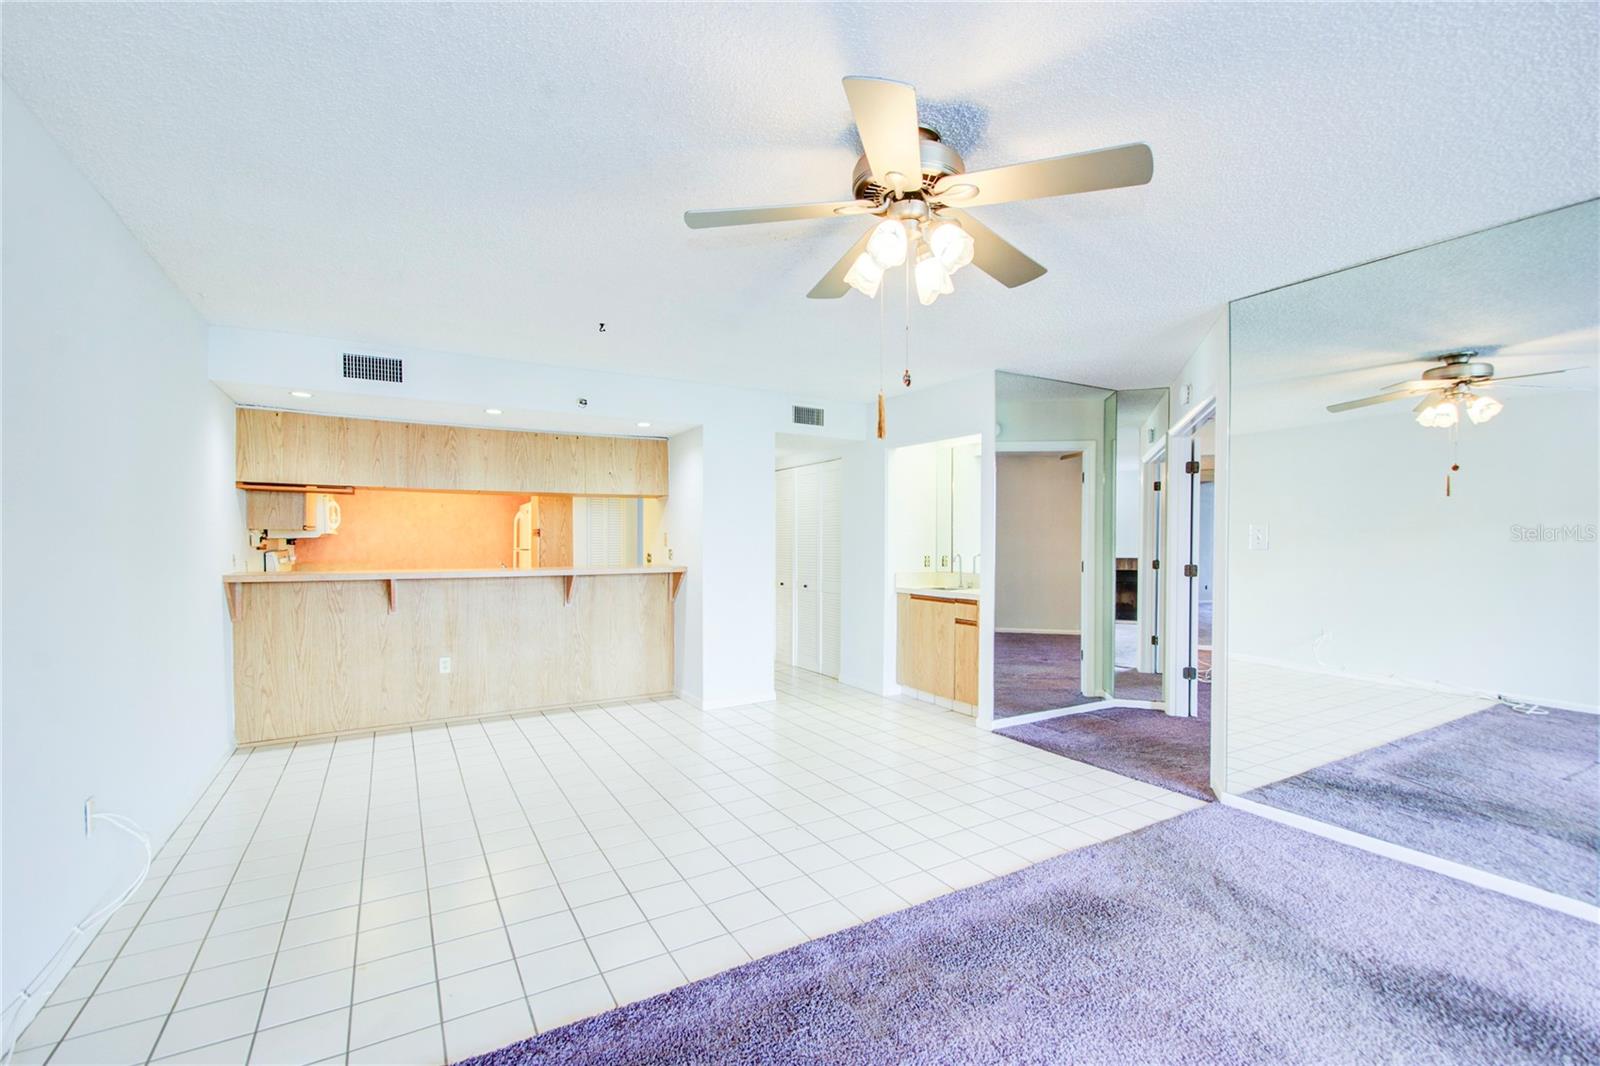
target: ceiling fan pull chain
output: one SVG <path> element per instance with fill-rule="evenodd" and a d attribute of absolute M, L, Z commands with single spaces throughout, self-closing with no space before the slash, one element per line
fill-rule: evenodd
<path fill-rule="evenodd" d="M 905 387 L 910 388 L 912 384 L 911 372 L 909 367 L 910 359 L 911 301 L 911 284 L 912 262 L 909 255 L 904 269 L 905 281 L 905 325 L 904 329 L 905 349 L 905 367 L 903 375 L 903 382 Z"/>
<path fill-rule="evenodd" d="M 885 383 L 885 306 L 887 301 L 886 298 L 877 302 L 880 309 L 879 316 L 878 342 L 879 356 L 879 387 L 877 410 L 877 438 L 884 441 L 886 434 Z"/>

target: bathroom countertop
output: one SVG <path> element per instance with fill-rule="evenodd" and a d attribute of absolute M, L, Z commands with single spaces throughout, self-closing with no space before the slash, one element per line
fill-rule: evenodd
<path fill-rule="evenodd" d="M 980 592 L 979 588 L 949 588 L 897 586 L 896 593 L 931 597 L 941 599 L 977 602 Z"/>

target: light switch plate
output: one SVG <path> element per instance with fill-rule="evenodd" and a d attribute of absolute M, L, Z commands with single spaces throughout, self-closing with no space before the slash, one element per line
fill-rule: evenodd
<path fill-rule="evenodd" d="M 1264 551 L 1269 549 L 1270 542 L 1269 535 L 1269 527 L 1265 524 L 1251 524 L 1248 528 L 1248 549 L 1252 551 Z"/>
<path fill-rule="evenodd" d="M 444 656 L 439 658 L 439 674 L 449 674 L 452 670 L 452 659 L 448 656 Z"/>

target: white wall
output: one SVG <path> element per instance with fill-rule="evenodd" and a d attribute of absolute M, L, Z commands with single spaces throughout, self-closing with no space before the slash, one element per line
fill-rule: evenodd
<path fill-rule="evenodd" d="M 997 455 L 996 523 L 997 569 L 995 593 L 996 629 L 1056 633 L 1077 633 L 1080 629 L 1082 510 L 1082 454 L 1064 460 L 1054 453 Z"/>
<path fill-rule="evenodd" d="M 669 492 L 661 523 L 670 552 L 663 550 L 658 559 L 659 564 L 685 566 L 689 576 L 700 572 L 702 556 L 700 534 L 704 512 L 703 430 L 695 428 L 668 439 L 668 468 Z M 704 682 L 703 599 L 700 581 L 689 580 L 686 575 L 675 603 L 675 673 L 678 692 L 696 704 L 701 702 Z"/>
<path fill-rule="evenodd" d="M 887 448 L 874 438 L 850 446 L 842 451 L 840 470 L 841 519 L 841 637 L 840 682 L 880 694 L 897 690 L 892 654 L 894 630 L 883 612 L 894 571 L 889 559 Z M 886 658 L 886 645 L 892 653 Z"/>
<path fill-rule="evenodd" d="M 892 569 L 897 572 L 932 570 L 938 565 L 937 546 L 936 466 L 940 448 L 936 442 L 893 449 L 888 453 L 889 473 L 889 547 Z"/>
<path fill-rule="evenodd" d="M 1197 349 L 1187 361 L 1169 388 L 1169 427 L 1181 426 L 1189 421 L 1197 411 L 1212 400 L 1225 401 L 1225 386 L 1229 355 L 1228 311 L 1224 306 Z M 1226 429 L 1219 424 L 1219 431 Z"/>
<path fill-rule="evenodd" d="M 1504 411 L 1490 423 L 1460 429 L 1452 496 L 1444 496 L 1444 477 L 1451 458 L 1445 431 L 1422 429 L 1404 409 L 1301 428 L 1237 436 L 1231 441 L 1233 522 L 1229 543 L 1231 653 L 1369 677 L 1385 677 L 1592 709 L 1600 701 L 1594 659 L 1600 640 L 1593 591 L 1600 586 L 1600 544 L 1517 539 L 1513 526 L 1589 526 L 1600 521 L 1600 476 L 1596 455 L 1596 406 L 1594 394 L 1507 390 Z M 1268 550 L 1247 551 L 1249 524 L 1268 526 Z"/>
<path fill-rule="evenodd" d="M 1139 555 L 1142 530 L 1142 462 L 1143 418 L 1136 416 L 1123 416 L 1119 413 L 1116 443 L 1114 553 L 1116 557 L 1135 558 Z"/>
<path fill-rule="evenodd" d="M 7 86 L 3 91 L 3 485 L 3 720 L 4 744 L 3 996 L 7 1003 L 36 975 L 76 923 L 124 887 L 140 869 L 137 845 L 103 824 L 86 840 L 82 826 L 83 800 L 136 819 L 158 843 L 171 832 L 232 748 L 228 623 L 219 578 L 244 550 L 243 521 L 233 473 L 233 404 L 207 381 L 205 325 Z"/>

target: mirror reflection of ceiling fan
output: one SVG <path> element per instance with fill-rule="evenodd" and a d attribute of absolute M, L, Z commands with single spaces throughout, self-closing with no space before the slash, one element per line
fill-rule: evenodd
<path fill-rule="evenodd" d="M 905 264 L 911 271 L 920 301 L 925 305 L 954 290 L 949 276 L 969 262 L 1011 288 L 1043 276 L 1046 270 L 961 208 L 1140 185 L 1151 180 L 1154 159 L 1148 146 L 1139 143 L 969 172 L 958 154 L 931 128 L 919 123 L 915 89 L 905 83 L 866 77 L 846 77 L 842 81 L 864 150 L 852 173 L 852 200 L 782 206 L 684 212 L 691 229 L 871 214 L 883 220 L 866 231 L 807 295 L 815 299 L 839 298 L 852 288 L 871 298 L 876 295 L 886 270 Z"/>
<path fill-rule="evenodd" d="M 1418 423 L 1426 427 L 1447 428 L 1458 425 L 1462 412 L 1474 424 L 1486 423 L 1503 410 L 1503 402 L 1483 392 L 1527 379 L 1566 373 L 1570 368 L 1511 375 L 1496 375 L 1494 366 L 1483 359 L 1482 349 L 1463 349 L 1429 357 L 1437 364 L 1422 372 L 1419 378 L 1389 385 L 1380 394 L 1329 405 L 1326 409 L 1333 414 L 1379 404 L 1422 397 L 1413 410 Z"/>

